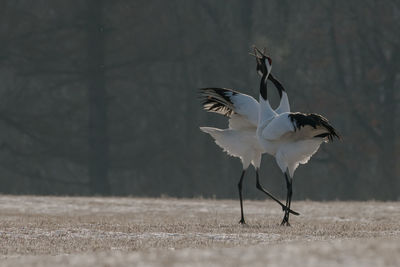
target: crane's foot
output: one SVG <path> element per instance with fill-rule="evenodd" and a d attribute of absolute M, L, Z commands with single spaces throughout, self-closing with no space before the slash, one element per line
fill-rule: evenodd
<path fill-rule="evenodd" d="M 280 225 L 283 226 L 291 226 L 289 222 L 289 213 L 287 212 L 286 211 L 282 221 Z"/>
<path fill-rule="evenodd" d="M 239 224 L 244 225 L 247 223 L 245 221 L 243 217 L 239 222 Z"/>
<path fill-rule="evenodd" d="M 289 222 L 288 217 L 285 216 L 287 215 L 285 215 L 280 225 L 283 226 L 291 226 Z"/>
<path fill-rule="evenodd" d="M 289 226 L 291 226 L 289 222 L 287 221 L 282 221 L 280 225 L 283 226 L 291 227 Z"/>

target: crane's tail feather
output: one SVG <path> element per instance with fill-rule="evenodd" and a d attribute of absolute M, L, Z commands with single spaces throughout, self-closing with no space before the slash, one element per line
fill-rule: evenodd
<path fill-rule="evenodd" d="M 234 140 L 230 140 L 233 139 L 228 135 L 226 131 L 221 129 L 210 127 L 200 127 L 200 130 L 204 132 L 209 134 L 214 139 L 216 144 L 222 148 L 227 153 L 232 156 L 238 156 L 238 154 L 233 152 L 231 146 L 232 145 Z"/>
<path fill-rule="evenodd" d="M 255 166 L 259 166 L 259 162 L 261 159 L 261 154 L 257 154 L 257 152 L 254 152 L 254 146 L 257 141 L 255 134 L 255 132 L 245 131 L 238 131 L 231 129 L 221 129 L 210 127 L 200 127 L 200 130 L 211 135 L 217 145 L 223 149 L 228 155 L 240 158 L 242 162 L 244 168 L 248 167 L 251 162 Z"/>

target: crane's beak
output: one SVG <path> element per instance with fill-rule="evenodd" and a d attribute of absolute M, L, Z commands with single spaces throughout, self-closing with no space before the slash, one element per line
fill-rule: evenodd
<path fill-rule="evenodd" d="M 270 61 L 269 57 L 266 56 L 266 48 L 263 49 L 263 51 L 259 50 L 256 46 L 253 46 L 254 54 L 252 53 L 248 53 L 251 55 L 255 57 L 257 62 L 257 71 L 261 77 L 265 73 L 267 73 L 267 77 L 270 74 L 272 67 L 270 62 L 267 66 L 266 61 L 267 59 L 269 63 Z"/>
<path fill-rule="evenodd" d="M 253 47 L 256 54 L 257 51 L 262 57 L 266 57 L 265 53 L 266 55 L 266 48 L 262 49 L 265 50 L 263 52 L 260 50 L 255 46 Z"/>
<path fill-rule="evenodd" d="M 263 63 L 261 62 L 262 56 L 259 56 L 256 49 L 257 49 L 254 45 L 253 47 L 254 51 L 254 55 L 253 53 L 249 53 L 250 55 L 255 57 L 257 62 L 257 63 L 261 65 Z"/>
<path fill-rule="evenodd" d="M 254 54 L 249 52 L 248 54 L 257 58 L 257 55 Z"/>

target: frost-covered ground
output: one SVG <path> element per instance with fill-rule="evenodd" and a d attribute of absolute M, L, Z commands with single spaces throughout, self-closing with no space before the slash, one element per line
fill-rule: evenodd
<path fill-rule="evenodd" d="M 0 266 L 204 266 L 299 266 L 400 266 L 400 202 L 302 202 L 294 201 L 292 207 L 302 215 L 291 217 L 292 227 L 279 227 L 283 214 L 278 205 L 269 201 L 245 201 L 245 214 L 248 225 L 244 226 L 238 224 L 240 212 L 238 201 L 228 200 L 120 198 L 48 197 L 16 196 L 0 196 Z"/>

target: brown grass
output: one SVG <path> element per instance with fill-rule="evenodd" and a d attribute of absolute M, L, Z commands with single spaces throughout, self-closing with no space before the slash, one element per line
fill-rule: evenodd
<path fill-rule="evenodd" d="M 275 203 L 268 201 L 245 201 L 246 227 L 238 224 L 240 212 L 238 201 L 229 200 L 114 198 L 4 196 L 0 196 L 0 266 L 125 266 L 132 264 L 139 266 L 164 266 L 168 265 L 181 266 L 267 266 L 281 266 L 285 264 L 311 266 L 400 266 L 400 202 L 295 202 L 291 206 L 302 215 L 291 217 L 292 228 L 279 226 L 283 213 Z"/>

